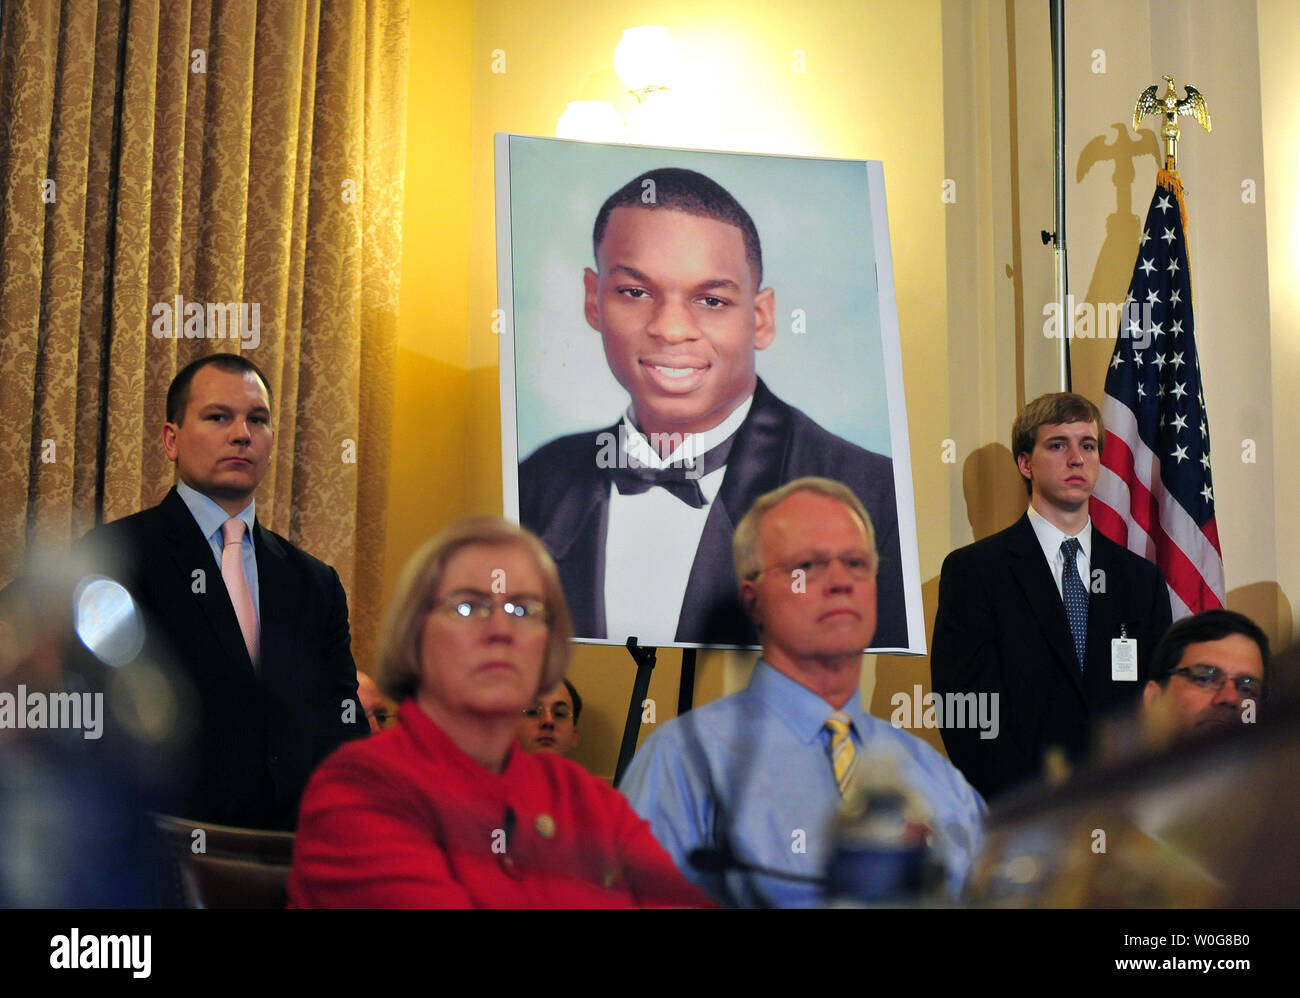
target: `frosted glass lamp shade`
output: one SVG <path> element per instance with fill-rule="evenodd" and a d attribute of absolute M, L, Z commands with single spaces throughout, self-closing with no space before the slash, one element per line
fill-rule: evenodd
<path fill-rule="evenodd" d="M 556 125 L 556 137 L 597 142 L 626 142 L 626 126 L 612 104 L 608 101 L 582 100 L 568 103 Z"/>
<path fill-rule="evenodd" d="M 639 94 L 651 89 L 671 87 L 675 81 L 681 56 L 679 48 L 666 27 L 660 26 L 641 26 L 625 30 L 614 52 L 614 68 L 619 79 L 628 90 Z"/>

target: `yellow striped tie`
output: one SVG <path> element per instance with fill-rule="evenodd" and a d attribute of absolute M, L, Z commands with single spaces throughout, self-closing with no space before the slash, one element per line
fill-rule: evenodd
<path fill-rule="evenodd" d="M 845 713 L 837 711 L 823 725 L 831 732 L 830 751 L 834 774 L 842 797 L 847 791 L 857 759 L 857 754 L 851 735 L 851 720 Z"/>

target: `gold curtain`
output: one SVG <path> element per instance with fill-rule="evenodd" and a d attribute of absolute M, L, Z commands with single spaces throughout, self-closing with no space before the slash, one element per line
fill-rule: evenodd
<path fill-rule="evenodd" d="M 34 0 L 0 6 L 0 89 L 9 105 L 0 133 L 0 586 L 11 580 L 34 547 L 65 548 L 100 520 L 115 519 L 159 502 L 175 478 L 159 441 L 169 380 L 189 360 L 217 350 L 242 351 L 267 373 L 272 391 L 277 456 L 257 495 L 259 520 L 337 568 L 349 593 L 356 657 L 367 668 L 377 642 L 401 242 L 409 13 L 407 0 L 227 0 Z M 160 337 L 162 315 L 180 303 L 248 303 L 250 322 L 240 336 L 190 338 L 175 315 L 176 338 Z"/>

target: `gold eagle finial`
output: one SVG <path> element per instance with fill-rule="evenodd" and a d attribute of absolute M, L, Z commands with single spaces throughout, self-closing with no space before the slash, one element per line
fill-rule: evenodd
<path fill-rule="evenodd" d="M 1210 115 L 1204 96 L 1192 85 L 1185 85 L 1185 97 L 1179 99 L 1173 77 L 1164 74 L 1167 90 L 1163 96 L 1157 96 L 1158 84 L 1146 88 L 1135 103 L 1133 114 L 1133 129 L 1137 130 L 1143 117 L 1149 114 L 1157 114 L 1165 117 L 1161 133 L 1165 141 L 1165 170 L 1174 171 L 1176 164 L 1176 145 L 1181 133 L 1176 123 L 1178 115 L 1190 116 L 1208 132 L 1212 131 Z"/>

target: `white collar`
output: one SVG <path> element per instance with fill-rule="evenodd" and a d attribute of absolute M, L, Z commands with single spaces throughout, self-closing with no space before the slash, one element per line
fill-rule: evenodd
<path fill-rule="evenodd" d="M 1031 525 L 1049 563 L 1054 563 L 1060 552 L 1061 543 L 1070 537 L 1040 514 L 1031 504 L 1027 512 Z M 1091 559 L 1091 545 L 1092 525 L 1090 518 L 1075 537 L 1079 540 L 1085 559 L 1090 563 Z"/>
<path fill-rule="evenodd" d="M 745 420 L 752 405 L 753 397 L 752 393 L 715 427 L 692 434 L 685 434 L 680 444 L 666 456 L 661 457 L 656 448 L 652 447 L 648 439 L 634 424 L 631 403 L 624 414 L 622 446 L 625 452 L 641 466 L 658 469 L 683 465 L 692 467 L 696 458 L 704 454 L 733 434 Z"/>

